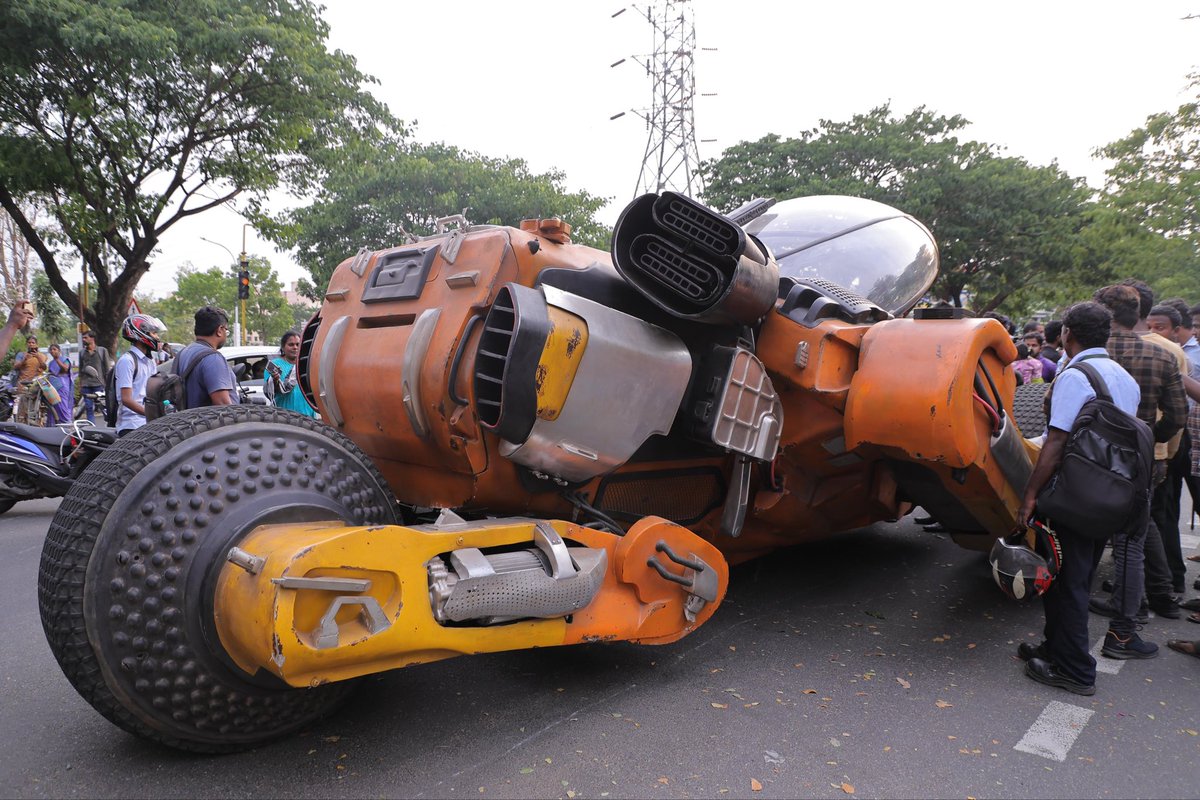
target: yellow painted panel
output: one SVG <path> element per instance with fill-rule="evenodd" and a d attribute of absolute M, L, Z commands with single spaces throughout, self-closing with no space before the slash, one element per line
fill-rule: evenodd
<path fill-rule="evenodd" d="M 548 306 L 551 328 L 536 371 L 537 417 L 552 422 L 560 414 L 574 380 L 582 357 L 587 345 L 588 331 L 586 322 L 579 316 L 554 306 Z"/>

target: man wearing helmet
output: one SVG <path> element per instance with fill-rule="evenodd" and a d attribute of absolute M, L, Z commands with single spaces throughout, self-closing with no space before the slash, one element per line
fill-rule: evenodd
<path fill-rule="evenodd" d="M 1088 617 L 1089 592 L 1097 554 L 1104 542 L 1086 537 L 1056 525 L 1061 551 L 1061 565 L 1056 577 L 1044 594 L 1045 641 L 1036 647 L 1023 643 L 1017 653 L 1026 662 L 1026 675 L 1037 682 L 1085 695 L 1095 694 L 1095 661 L 1089 652 Z M 1095 302 L 1084 302 L 1071 307 L 1063 317 L 1062 342 L 1069 365 L 1085 360 L 1101 375 L 1117 407 L 1131 415 L 1136 414 L 1141 394 L 1137 382 L 1106 352 L 1113 317 L 1107 308 Z M 1097 396 L 1085 374 L 1080 369 L 1063 369 L 1055 379 L 1046 438 L 1024 493 L 1017 519 L 1022 523 L 1033 521 L 1037 496 L 1059 467 L 1070 432 L 1084 404 Z M 1103 652 L 1122 658 L 1150 656 L 1158 649 L 1141 641 L 1132 629 L 1107 635 Z M 1109 639 L 1115 635 L 1127 637 L 1112 643 L 1120 648 L 1112 650 Z"/>
<path fill-rule="evenodd" d="M 119 402 L 116 429 L 119 438 L 146 424 L 144 402 L 147 381 L 157 368 L 153 355 L 163 347 L 161 337 L 167 328 L 157 318 L 142 314 L 134 314 L 123 320 L 121 335 L 132 344 L 130 349 L 119 358 L 115 367 L 114 381 Z"/>

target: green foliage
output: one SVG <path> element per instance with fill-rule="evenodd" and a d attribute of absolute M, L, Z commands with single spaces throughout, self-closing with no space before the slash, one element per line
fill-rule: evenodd
<path fill-rule="evenodd" d="M 1114 161 L 1107 173 L 1105 204 L 1111 211 L 1111 226 L 1121 234 L 1111 237 L 1109 257 L 1119 275 L 1136 275 L 1149 283 L 1160 297 L 1182 296 L 1192 303 L 1200 302 L 1200 103 L 1195 100 L 1180 105 L 1174 112 L 1162 112 L 1149 116 L 1144 125 L 1125 137 L 1098 150 L 1096 154 Z M 1189 90 L 1200 99 L 1200 73 L 1189 76 Z"/>
<path fill-rule="evenodd" d="M 360 89 L 366 80 L 349 55 L 326 50 L 328 27 L 310 0 L 198 0 L 188 3 L 153 0 L 6 0 L 0 30 L 0 205 L 17 219 L 22 235 L 34 246 L 57 294 L 73 309 L 79 301 L 60 273 L 56 244 L 77 251 L 91 274 L 96 298 L 84 315 L 103 343 L 112 345 L 122 315 L 162 236 L 179 220 L 240 197 L 253 209 L 274 188 L 309 191 L 320 178 L 319 154 L 351 138 L 397 127 L 385 109 Z M 61 241 L 52 242 L 21 215 L 21 201 L 39 198 L 54 218 Z"/>
<path fill-rule="evenodd" d="M 187 343 L 193 340 L 194 316 L 196 310 L 207 305 L 217 306 L 225 310 L 232 321 L 239 302 L 237 298 L 237 264 L 225 269 L 215 267 L 201 271 L 193 267 L 181 267 L 176 274 L 176 290 L 167 297 L 143 307 L 144 311 L 159 317 L 167 327 L 167 337 L 170 341 Z M 247 320 L 243 320 L 244 331 L 257 331 L 268 344 L 275 340 L 294 325 L 294 314 L 283 295 L 283 287 L 269 261 L 259 257 L 250 257 L 249 264 L 251 292 L 247 302 Z"/>
<path fill-rule="evenodd" d="M 281 246 L 295 248 L 297 261 L 311 273 L 313 282 L 304 289 L 312 297 L 324 289 L 336 265 L 363 247 L 381 249 L 403 243 L 412 237 L 434 233 L 436 219 L 465 212 L 469 221 L 517 226 L 522 218 L 559 216 L 573 225 L 572 240 L 605 249 L 610 232 L 594 218 L 606 200 L 584 192 L 568 193 L 563 187 L 564 174 L 555 171 L 535 175 L 523 160 L 487 157 L 442 144 L 411 144 L 392 139 L 385 142 L 358 141 L 327 162 L 327 178 L 311 205 L 285 213 L 271 220 L 261 220 L 260 229 Z"/>
<path fill-rule="evenodd" d="M 921 107 L 898 119 L 886 103 L 846 122 L 821 121 L 818 127 L 789 140 L 772 135 L 726 149 L 721 158 L 705 164 L 707 202 L 727 210 L 755 197 L 787 198 L 817 194 L 846 194 L 892 204 L 928 225 L 938 241 L 942 268 L 932 294 L 960 306 L 968 292 L 978 313 L 996 309 L 1018 293 L 1030 294 L 1080 269 L 1078 238 L 1088 204 L 1088 189 L 1053 166 L 1035 167 L 1018 158 L 1000 157 L 997 147 L 973 141 L 961 142 L 954 134 L 970 123 L 960 116 L 945 117 Z"/>
<path fill-rule="evenodd" d="M 38 314 L 34 322 L 41 346 L 48 346 L 55 343 L 63 343 L 73 336 L 72 316 L 54 292 L 46 275 L 39 271 L 34 274 L 32 282 L 32 300 Z"/>

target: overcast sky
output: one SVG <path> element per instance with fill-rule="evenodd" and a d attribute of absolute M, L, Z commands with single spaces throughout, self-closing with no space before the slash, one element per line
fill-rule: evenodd
<path fill-rule="evenodd" d="M 691 0 L 699 48 L 695 75 L 699 97 L 694 115 L 697 133 L 701 158 L 718 157 L 723 148 L 770 133 L 793 136 L 825 119 L 840 121 L 888 101 L 897 117 L 922 104 L 943 115 L 961 114 L 973 123 L 966 136 L 998 145 L 1036 165 L 1056 161 L 1063 170 L 1100 187 L 1105 165 L 1091 157 L 1092 150 L 1139 127 L 1149 114 L 1185 103 L 1187 75 L 1199 61 L 1200 20 L 1181 19 L 1200 8 L 1200 0 L 1125 1 L 1009 0 L 999 3 L 940 0 L 874 1 Z M 600 217 L 610 225 L 634 192 L 646 142 L 646 127 L 633 113 L 611 122 L 612 114 L 647 108 L 651 88 L 634 60 L 612 69 L 610 63 L 651 51 L 652 37 L 639 5 L 612 19 L 621 2 L 527 2 L 523 0 L 464 0 L 436 3 L 329 0 L 324 15 L 331 27 L 330 45 L 356 57 L 361 70 L 379 80 L 371 89 L 399 118 L 412 122 L 416 140 L 441 141 L 491 156 L 523 157 L 538 172 L 556 168 L 565 173 L 567 186 L 612 199 Z M 170 231 L 141 289 L 160 295 L 170 292 L 176 267 L 188 261 L 201 269 L 229 263 L 225 251 L 198 238 L 208 236 L 235 252 L 241 248 L 242 220 L 234 213 L 212 212 Z M 269 257 L 286 284 L 304 274 L 284 255 L 248 231 L 248 250 Z"/>

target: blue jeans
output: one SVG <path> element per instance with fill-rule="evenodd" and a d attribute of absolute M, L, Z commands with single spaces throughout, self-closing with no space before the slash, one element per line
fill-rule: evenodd
<path fill-rule="evenodd" d="M 101 387 L 81 387 L 81 393 L 84 403 L 86 417 L 89 422 L 95 423 L 95 411 L 96 401 L 100 392 L 102 391 Z"/>

